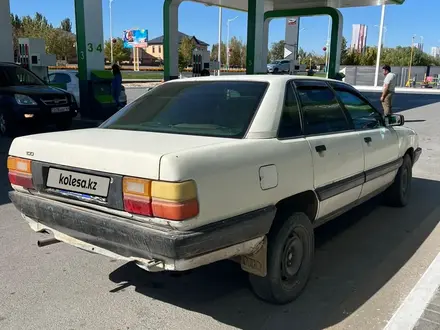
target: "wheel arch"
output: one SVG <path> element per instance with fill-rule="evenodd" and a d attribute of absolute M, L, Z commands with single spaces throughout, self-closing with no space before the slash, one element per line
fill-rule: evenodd
<path fill-rule="evenodd" d="M 407 155 L 409 155 L 412 163 L 414 163 L 414 149 L 413 147 L 409 147 L 406 151 L 403 157 L 403 158 Z"/>
<path fill-rule="evenodd" d="M 308 190 L 303 192 L 287 197 L 279 201 L 276 205 L 277 209 L 277 213 L 275 221 L 280 218 L 287 213 L 291 213 L 293 211 L 300 212 L 304 212 L 308 217 L 312 224 L 316 218 L 318 210 L 319 202 L 316 193 L 312 190 Z"/>

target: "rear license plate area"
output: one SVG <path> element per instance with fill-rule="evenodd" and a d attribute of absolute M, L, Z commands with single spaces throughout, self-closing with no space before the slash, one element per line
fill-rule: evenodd
<path fill-rule="evenodd" d="M 110 183 L 110 178 L 96 175 L 78 172 L 55 168 L 49 168 L 47 177 L 46 186 L 47 188 L 52 189 L 65 196 L 88 200 L 96 198 L 101 199 L 105 201 L 108 195 Z"/>

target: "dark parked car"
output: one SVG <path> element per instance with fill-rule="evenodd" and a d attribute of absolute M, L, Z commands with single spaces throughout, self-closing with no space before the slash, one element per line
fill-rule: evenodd
<path fill-rule="evenodd" d="M 50 86 L 36 75 L 30 71 L 16 64 L 0 62 L 0 134 L 4 136 L 13 136 L 21 129 L 25 127 L 39 127 L 54 124 L 60 129 L 66 129 L 71 126 L 73 117 L 77 116 L 78 107 L 73 95 L 61 89 Z"/>

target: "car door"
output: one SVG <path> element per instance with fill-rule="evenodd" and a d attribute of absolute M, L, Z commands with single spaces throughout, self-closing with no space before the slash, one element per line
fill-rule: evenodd
<path fill-rule="evenodd" d="M 331 83 L 332 87 L 352 120 L 355 128 L 360 136 L 365 156 L 365 162 L 364 169 L 366 177 L 366 181 L 362 189 L 361 198 L 365 197 L 377 191 L 392 182 L 400 164 L 398 157 L 399 151 L 398 136 L 392 127 L 386 127 L 382 116 L 370 103 L 370 102 L 351 86 L 341 83 Z"/>
<path fill-rule="evenodd" d="M 357 201 L 360 195 L 364 178 L 364 155 L 361 142 L 358 135 L 344 110 L 340 105 L 334 93 L 329 86 L 326 81 L 305 80 L 295 80 L 296 89 L 301 106 L 302 117 L 305 134 L 312 153 L 314 177 L 314 187 L 320 201 L 318 215 L 320 219 L 336 214 L 349 205 Z"/>

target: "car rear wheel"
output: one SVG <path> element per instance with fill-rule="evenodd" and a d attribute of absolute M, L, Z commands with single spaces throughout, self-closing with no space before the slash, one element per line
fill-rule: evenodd
<path fill-rule="evenodd" d="M 6 113 L 2 110 L 0 113 L 0 132 L 1 136 L 10 137 L 14 137 L 16 134 L 16 124 L 12 118 Z"/>
<path fill-rule="evenodd" d="M 314 257 L 314 234 L 312 225 L 308 217 L 303 213 L 294 213 L 282 219 L 278 219 L 268 236 L 267 267 L 267 274 L 265 278 L 250 274 L 249 277 L 253 290 L 257 296 L 266 301 L 275 304 L 284 304 L 292 301 L 298 297 L 306 285 L 308 281 L 311 271 Z"/>

